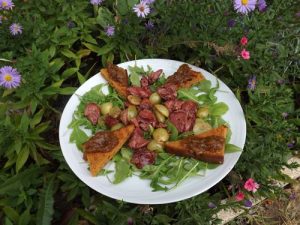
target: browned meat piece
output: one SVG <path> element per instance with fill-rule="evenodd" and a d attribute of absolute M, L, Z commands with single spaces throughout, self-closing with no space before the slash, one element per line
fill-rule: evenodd
<path fill-rule="evenodd" d="M 146 98 L 150 97 L 151 93 L 152 94 L 151 90 L 147 87 L 131 87 L 127 88 L 127 91 L 132 95 L 138 96 L 142 98 Z"/>
<path fill-rule="evenodd" d="M 176 99 L 177 93 L 177 89 L 176 85 L 169 83 L 170 84 L 165 84 L 157 88 L 157 92 L 160 96 L 163 99 L 167 101 L 168 100 Z"/>
<path fill-rule="evenodd" d="M 105 117 L 105 125 L 109 127 L 110 128 L 116 124 L 119 123 L 119 120 L 108 115 Z"/>
<path fill-rule="evenodd" d="M 156 71 L 151 73 L 148 77 L 149 84 L 153 84 L 159 77 L 162 73 L 163 71 L 164 70 L 160 69 Z"/>
<path fill-rule="evenodd" d="M 157 121 L 155 116 L 153 112 L 147 109 L 144 109 L 140 111 L 137 118 L 140 129 L 141 128 L 145 131 L 147 131 L 149 129 L 149 125 L 153 126 L 151 127 L 156 127 Z"/>
<path fill-rule="evenodd" d="M 181 109 L 182 105 L 183 105 L 184 101 L 179 100 L 175 99 L 173 100 L 166 101 L 165 103 L 164 103 L 167 108 L 168 108 L 169 112 L 175 111 Z"/>
<path fill-rule="evenodd" d="M 144 98 L 144 100 L 143 98 L 139 106 L 139 108 L 140 110 L 145 109 L 150 109 L 148 110 L 152 109 L 152 105 L 149 99 L 148 98 Z"/>
<path fill-rule="evenodd" d="M 86 105 L 84 111 L 84 116 L 87 117 L 88 120 L 94 125 L 96 125 L 100 116 L 100 109 L 98 105 L 94 103 L 90 103 Z"/>
<path fill-rule="evenodd" d="M 143 76 L 140 81 L 141 85 L 141 87 L 148 87 L 149 85 L 149 81 L 147 77 L 145 76 Z"/>
<path fill-rule="evenodd" d="M 146 165 L 150 165 L 155 163 L 156 157 L 156 153 L 147 149 L 148 148 L 143 148 L 135 150 L 133 155 L 132 156 L 131 163 L 135 165 L 137 168 L 141 169 Z"/>
<path fill-rule="evenodd" d="M 128 146 L 133 149 L 138 149 L 143 147 L 147 145 L 150 141 L 145 139 L 144 140 L 143 131 L 139 128 L 135 128 L 135 129 L 132 136 L 129 141 Z"/>
<path fill-rule="evenodd" d="M 178 110 L 171 113 L 169 117 L 170 121 L 172 122 L 179 132 L 184 132 L 192 130 L 193 127 L 195 123 L 195 116 L 190 116 L 187 112 L 182 110 Z"/>

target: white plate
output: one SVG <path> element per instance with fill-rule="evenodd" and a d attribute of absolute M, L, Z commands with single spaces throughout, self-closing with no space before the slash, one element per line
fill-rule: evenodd
<path fill-rule="evenodd" d="M 142 180 L 136 176 L 131 177 L 117 185 L 112 184 L 105 176 L 92 177 L 82 157 L 82 153 L 78 150 L 75 144 L 69 142 L 71 131 L 68 127 L 72 119 L 72 116 L 80 101 L 78 97 L 89 91 L 93 87 L 98 84 L 107 82 L 98 74 L 92 77 L 79 87 L 69 100 L 64 110 L 60 121 L 59 136 L 61 148 L 65 159 L 72 170 L 83 182 L 96 191 L 109 197 L 127 202 L 141 204 L 161 204 L 174 202 L 186 199 L 199 194 L 209 189 L 225 177 L 233 168 L 241 154 L 240 152 L 225 154 L 224 164 L 212 170 L 207 170 L 205 177 L 193 177 L 188 179 L 176 188 L 166 192 L 163 191 L 153 192 L 150 186 L 150 181 L 146 180 Z M 240 104 L 232 92 L 223 82 L 219 80 L 221 91 L 217 91 L 216 95 L 219 101 L 225 102 L 229 106 L 229 110 L 223 117 L 230 125 L 232 131 L 232 135 L 230 143 L 234 144 L 243 149 L 246 136 L 246 125 L 244 115 Z M 146 68 L 148 64 L 154 70 L 162 69 L 167 76 L 173 74 L 184 62 L 162 59 L 142 59 L 117 65 L 126 69 L 129 66 L 134 66 L 135 62 L 139 66 Z M 190 65 L 193 70 L 199 71 L 204 75 L 206 79 L 211 80 L 214 87 L 216 84 L 216 77 L 203 69 Z M 114 167 L 111 162 L 106 168 L 113 169 Z"/>

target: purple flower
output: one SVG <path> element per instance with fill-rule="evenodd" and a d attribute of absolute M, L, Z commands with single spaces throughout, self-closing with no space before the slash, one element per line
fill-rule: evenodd
<path fill-rule="evenodd" d="M 98 5 L 102 4 L 104 0 L 90 0 L 90 3 L 93 5 Z"/>
<path fill-rule="evenodd" d="M 265 0 L 258 0 L 257 4 L 258 6 L 258 10 L 261 12 L 265 12 L 267 8 L 267 5 Z"/>
<path fill-rule="evenodd" d="M 256 77 L 254 74 L 253 76 L 249 78 L 248 83 L 248 89 L 251 89 L 249 90 L 254 91 L 256 87 Z"/>
<path fill-rule="evenodd" d="M 67 23 L 67 27 L 70 29 L 74 28 L 76 26 L 74 22 L 72 21 L 68 21 Z"/>
<path fill-rule="evenodd" d="M 110 25 L 108 25 L 105 29 L 105 31 L 106 35 L 110 37 L 114 36 L 115 32 L 115 27 Z"/>
<path fill-rule="evenodd" d="M 145 28 L 149 30 L 152 30 L 154 27 L 154 23 L 153 22 L 149 20 L 146 24 L 145 22 Z"/>
<path fill-rule="evenodd" d="M 281 85 L 285 83 L 285 80 L 284 79 L 280 79 L 276 81 L 278 82 L 277 83 Z"/>
<path fill-rule="evenodd" d="M 15 88 L 19 86 L 21 81 L 21 76 L 16 69 L 15 69 L 10 66 L 5 66 L 0 69 L 0 85 L 4 87 L 5 88 L 12 89 L 10 88 Z"/>
<path fill-rule="evenodd" d="M 297 16 L 295 17 L 300 17 L 300 11 L 299 11 L 295 14 Z"/>
<path fill-rule="evenodd" d="M 250 208 L 251 206 L 252 208 L 252 202 L 249 200 L 245 200 L 244 203 L 245 206 Z"/>
<path fill-rule="evenodd" d="M 150 12 L 150 8 L 148 4 L 147 4 L 143 1 L 142 1 L 138 4 L 137 4 L 133 7 L 133 11 L 136 13 L 138 17 L 142 17 L 145 18 Z"/>
<path fill-rule="evenodd" d="M 285 120 L 288 116 L 288 113 L 287 112 L 284 112 L 283 111 L 282 116 Z"/>
<path fill-rule="evenodd" d="M 255 9 L 256 1 L 257 0 L 234 0 L 234 9 L 238 12 L 242 14 L 247 14 Z"/>
<path fill-rule="evenodd" d="M 23 29 L 21 25 L 17 23 L 13 23 L 9 28 L 10 29 L 10 33 L 15 36 L 15 35 L 22 34 L 22 29 Z"/>
<path fill-rule="evenodd" d="M 289 199 L 291 200 L 295 200 L 296 198 L 297 197 L 295 192 L 294 191 L 290 194 Z"/>
<path fill-rule="evenodd" d="M 291 142 L 287 144 L 288 149 L 289 148 L 293 148 L 295 143 L 295 141 L 291 141 Z"/>
<path fill-rule="evenodd" d="M 208 204 L 209 209 L 210 208 L 216 208 L 217 207 L 214 203 L 210 202 Z"/>
<path fill-rule="evenodd" d="M 127 220 L 127 224 L 129 225 L 133 225 L 134 223 L 132 218 L 130 216 Z"/>
<path fill-rule="evenodd" d="M 235 26 L 236 25 L 236 21 L 233 19 L 229 19 L 227 23 L 227 26 L 231 28 Z"/>
<path fill-rule="evenodd" d="M 6 10 L 10 10 L 14 7 L 14 3 L 10 0 L 0 0 L 0 9 Z"/>

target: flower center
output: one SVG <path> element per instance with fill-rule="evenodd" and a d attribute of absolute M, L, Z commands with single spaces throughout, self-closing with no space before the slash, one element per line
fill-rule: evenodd
<path fill-rule="evenodd" d="M 5 76 L 4 74 L 4 80 L 10 82 L 12 80 L 12 76 L 10 74 L 6 74 Z"/>
<path fill-rule="evenodd" d="M 140 11 L 143 12 L 144 12 L 144 6 L 140 6 Z"/>
<path fill-rule="evenodd" d="M 9 4 L 5 1 L 2 2 L 2 7 L 5 7 Z"/>
<path fill-rule="evenodd" d="M 248 0 L 242 0 L 242 5 L 247 5 L 248 4 Z"/>

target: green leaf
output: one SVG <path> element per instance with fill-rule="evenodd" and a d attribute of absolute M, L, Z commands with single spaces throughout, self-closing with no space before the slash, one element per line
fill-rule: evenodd
<path fill-rule="evenodd" d="M 82 147 L 81 145 L 88 140 L 89 136 L 88 138 L 87 134 L 78 127 L 76 127 L 78 126 L 74 127 L 72 132 L 70 136 L 70 142 L 76 143 L 77 146 L 81 151 Z"/>
<path fill-rule="evenodd" d="M 82 217 L 93 224 L 97 225 L 100 224 L 96 217 L 91 213 L 81 209 L 76 209 L 76 210 L 79 214 Z"/>
<path fill-rule="evenodd" d="M 107 44 L 102 47 L 98 49 L 97 54 L 99 56 L 103 55 L 108 53 L 114 49 L 116 45 L 115 43 L 110 43 L 108 44 Z"/>
<path fill-rule="evenodd" d="M 129 77 L 131 84 L 131 85 L 140 87 L 141 86 L 140 81 L 140 76 L 136 73 L 131 73 Z"/>
<path fill-rule="evenodd" d="M 65 49 L 60 52 L 65 56 L 69 58 L 74 59 L 78 58 L 76 54 L 71 51 L 67 49 Z"/>
<path fill-rule="evenodd" d="M 18 221 L 18 225 L 28 225 L 30 223 L 31 217 L 30 212 L 30 208 L 27 208 L 20 216 Z"/>
<path fill-rule="evenodd" d="M 7 206 L 5 206 L 4 208 L 3 206 L 3 211 L 8 218 L 14 222 L 15 222 L 16 224 L 19 219 L 19 215 L 17 211 L 11 207 Z"/>
<path fill-rule="evenodd" d="M 29 125 L 30 121 L 28 116 L 25 112 L 22 116 L 20 123 L 19 129 L 23 132 L 27 132 Z"/>
<path fill-rule="evenodd" d="M 198 102 L 198 99 L 197 94 L 200 92 L 197 90 L 192 88 L 188 89 L 186 89 L 182 88 L 184 89 L 180 89 L 176 92 L 178 93 L 178 98 L 180 99 L 187 100 L 185 99 L 191 100 L 197 102 Z"/>
<path fill-rule="evenodd" d="M 230 153 L 242 151 L 243 150 L 239 147 L 235 145 L 231 144 L 226 144 L 225 147 L 225 151 L 226 153 Z"/>
<path fill-rule="evenodd" d="M 78 70 L 78 68 L 73 67 L 75 68 L 70 68 L 64 71 L 62 75 L 62 78 L 65 79 L 71 76 L 77 72 Z"/>
<path fill-rule="evenodd" d="M 217 103 L 211 106 L 209 110 L 211 115 L 214 116 L 221 116 L 227 112 L 229 108 L 228 107 L 225 103 L 221 102 Z"/>
<path fill-rule="evenodd" d="M 60 88 L 58 92 L 59 94 L 64 95 L 70 95 L 74 93 L 77 89 L 77 87 L 66 87 L 64 88 Z"/>
<path fill-rule="evenodd" d="M 54 213 L 54 207 L 53 209 L 54 203 L 54 197 L 53 199 L 54 191 L 54 176 L 51 180 L 45 183 L 44 187 L 39 199 L 38 209 L 37 213 L 36 224 L 51 225 L 52 217 Z"/>
<path fill-rule="evenodd" d="M 17 157 L 16 164 L 16 172 L 17 172 L 23 167 L 27 160 L 29 155 L 29 151 L 30 152 L 28 147 L 29 146 L 25 145 L 18 155 Z"/>
<path fill-rule="evenodd" d="M 121 182 L 127 178 L 127 177 L 131 176 L 130 165 L 129 163 L 122 159 L 120 160 L 115 162 L 115 167 L 116 171 L 115 172 L 113 184 L 117 184 Z"/>
<path fill-rule="evenodd" d="M 177 140 L 178 136 L 178 131 L 174 124 L 172 123 L 168 120 L 167 123 L 167 128 L 171 133 L 170 137 L 170 141 L 172 141 Z"/>
<path fill-rule="evenodd" d="M 30 181 L 31 178 L 33 178 L 43 171 L 40 167 L 34 167 L 32 168 L 26 169 L 26 170 L 15 175 L 7 179 L 3 182 L 0 185 L 0 195 L 2 195 L 6 193 L 7 192 L 11 192 L 16 191 L 19 189 L 23 182 L 27 182 Z"/>
<path fill-rule="evenodd" d="M 92 44 L 83 42 L 82 44 L 88 48 L 90 50 L 96 53 L 99 51 L 100 51 L 100 47 L 97 46 Z"/>
<path fill-rule="evenodd" d="M 85 77 L 79 72 L 77 72 L 77 76 L 79 81 L 81 85 L 86 81 Z"/>
<path fill-rule="evenodd" d="M 32 128 L 34 127 L 41 122 L 42 118 L 44 114 L 44 109 L 42 109 L 38 112 L 37 112 L 31 120 L 30 123 L 30 127 Z"/>
<path fill-rule="evenodd" d="M 109 25 L 113 25 L 114 24 L 114 20 L 113 15 L 106 7 L 99 7 L 98 14 L 97 18 L 96 19 L 97 23 L 101 25 L 104 28 Z"/>

